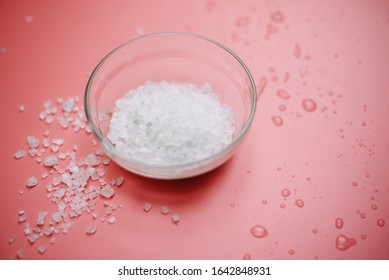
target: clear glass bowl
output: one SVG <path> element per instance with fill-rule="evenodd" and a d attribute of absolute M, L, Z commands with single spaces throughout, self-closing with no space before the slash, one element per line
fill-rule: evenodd
<path fill-rule="evenodd" d="M 240 58 L 230 50 L 219 43 L 207 38 L 193 34 L 181 33 L 160 33 L 143 36 L 130 41 L 118 47 L 105 56 L 94 70 L 87 84 L 85 95 L 85 106 L 86 116 L 93 132 L 108 156 L 114 161 L 128 171 L 147 177 L 163 179 L 177 179 L 190 177 L 205 173 L 221 165 L 232 156 L 245 136 L 252 122 L 255 112 L 257 95 L 254 81 L 248 69 Z M 235 121 L 235 131 L 232 142 L 222 150 L 210 157 L 184 164 L 166 165 L 151 164 L 130 158 L 117 150 L 107 137 L 111 114 L 117 99 L 122 98 L 127 91 L 145 83 L 148 80 L 158 82 L 164 80 L 181 83 L 191 83 L 201 87 L 206 83 L 210 84 L 222 104 L 227 104 L 233 109 Z"/>

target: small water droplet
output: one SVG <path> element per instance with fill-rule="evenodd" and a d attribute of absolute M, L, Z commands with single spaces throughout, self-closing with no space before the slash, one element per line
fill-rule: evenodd
<path fill-rule="evenodd" d="M 286 106 L 284 105 L 280 105 L 279 107 L 279 111 L 283 112 L 284 111 L 286 110 Z"/>
<path fill-rule="evenodd" d="M 380 218 L 380 219 L 377 220 L 377 224 L 379 227 L 383 227 L 385 225 L 385 221 L 384 220 Z"/>
<path fill-rule="evenodd" d="M 367 126 L 367 124 L 364 120 L 361 124 L 363 127 Z"/>
<path fill-rule="evenodd" d="M 371 200 L 375 200 L 375 196 L 371 196 L 370 198 Z"/>
<path fill-rule="evenodd" d="M 281 167 L 277 167 L 277 171 L 281 172 L 280 171 L 283 169 Z"/>
<path fill-rule="evenodd" d="M 359 215 L 361 213 L 360 210 L 357 210 L 356 213 L 357 214 Z"/>
<path fill-rule="evenodd" d="M 340 234 L 342 235 L 338 235 L 336 239 L 336 243 L 335 245 L 338 250 L 344 251 L 357 244 L 357 242 L 356 240 L 352 238 L 348 238 L 347 236 Z"/>
<path fill-rule="evenodd" d="M 300 208 L 304 207 L 304 201 L 301 199 L 296 199 L 295 204 L 295 205 Z"/>
<path fill-rule="evenodd" d="M 361 213 L 360 216 L 363 220 L 364 219 L 366 218 L 366 214 L 365 213 Z"/>
<path fill-rule="evenodd" d="M 247 253 L 243 255 L 243 260 L 251 260 L 251 255 L 248 253 Z"/>
<path fill-rule="evenodd" d="M 283 209 L 287 206 L 283 203 L 281 203 L 280 206 L 281 209 Z"/>
<path fill-rule="evenodd" d="M 257 93 L 259 97 L 262 93 L 263 95 L 264 90 L 266 86 L 267 81 L 266 77 L 264 77 L 262 76 L 259 81 L 257 85 L 256 84 L 257 89 Z"/>
<path fill-rule="evenodd" d="M 257 238 L 263 238 L 267 236 L 268 234 L 268 232 L 266 228 L 262 226 L 258 225 L 256 225 L 251 228 L 250 232 L 252 235 L 253 236 Z"/>
<path fill-rule="evenodd" d="M 312 231 L 315 235 L 316 233 L 317 235 L 318 231 L 317 229 L 313 229 Z"/>
<path fill-rule="evenodd" d="M 312 112 L 315 111 L 317 106 L 315 101 L 312 99 L 303 99 L 302 104 L 303 109 L 308 112 Z"/>
<path fill-rule="evenodd" d="M 262 204 L 265 204 L 263 205 L 267 204 L 267 200 L 262 200 Z"/>
<path fill-rule="evenodd" d="M 235 24 L 237 28 L 240 28 L 249 24 L 250 22 L 250 18 L 247 16 L 241 16 L 243 17 L 239 17 L 236 21 Z"/>
<path fill-rule="evenodd" d="M 307 177 L 306 179 L 307 181 L 311 181 L 311 177 Z"/>
<path fill-rule="evenodd" d="M 378 209 L 377 205 L 373 204 L 372 203 L 371 207 L 373 210 L 377 210 Z"/>
<path fill-rule="evenodd" d="M 231 208 L 235 207 L 235 205 L 236 204 L 232 203 L 230 205 Z"/>
<path fill-rule="evenodd" d="M 339 218 L 336 218 L 335 223 L 336 228 L 339 229 L 343 228 L 344 223 L 343 219 Z"/>
<path fill-rule="evenodd" d="M 276 23 L 280 23 L 284 21 L 284 17 L 282 13 L 279 11 L 276 11 L 272 12 L 270 17 L 272 21 Z"/>
<path fill-rule="evenodd" d="M 280 98 L 286 100 L 290 98 L 290 96 L 285 90 L 281 89 L 280 89 L 276 91 L 276 95 Z"/>
<path fill-rule="evenodd" d="M 358 186 L 358 182 L 354 181 L 353 180 L 352 184 L 354 187 Z"/>
<path fill-rule="evenodd" d="M 231 38 L 233 42 L 237 42 L 240 41 L 240 36 L 236 33 L 235 32 L 231 34 Z"/>
<path fill-rule="evenodd" d="M 283 124 L 283 119 L 279 116 L 271 116 L 271 119 L 276 126 L 282 126 Z"/>
<path fill-rule="evenodd" d="M 365 234 L 361 234 L 361 239 L 364 239 L 362 240 L 366 239 L 366 235 Z"/>
<path fill-rule="evenodd" d="M 281 191 L 281 195 L 284 197 L 288 197 L 290 194 L 291 193 L 289 189 L 286 188 Z"/>
<path fill-rule="evenodd" d="M 289 255 L 294 255 L 295 251 L 292 249 L 291 249 L 288 251 Z"/>

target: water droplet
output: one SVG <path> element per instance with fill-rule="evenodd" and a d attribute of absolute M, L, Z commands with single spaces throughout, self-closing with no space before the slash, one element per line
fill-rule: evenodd
<path fill-rule="evenodd" d="M 312 99 L 303 99 L 302 104 L 303 109 L 308 112 L 312 112 L 315 111 L 317 106 L 315 101 Z"/>
<path fill-rule="evenodd" d="M 267 204 L 267 200 L 262 200 L 262 204 L 265 204 L 263 205 Z"/>
<path fill-rule="evenodd" d="M 290 194 L 291 193 L 290 190 L 285 188 L 285 190 L 284 188 L 281 192 L 281 195 L 284 197 L 288 197 Z"/>
<path fill-rule="evenodd" d="M 232 203 L 230 205 L 231 208 L 235 207 L 235 205 L 236 204 Z"/>
<path fill-rule="evenodd" d="M 288 251 L 289 255 L 294 255 L 295 251 L 292 249 L 291 249 Z"/>
<path fill-rule="evenodd" d="M 280 105 L 279 107 L 279 111 L 283 112 L 284 111 L 286 110 L 286 106 L 284 105 Z"/>
<path fill-rule="evenodd" d="M 364 239 L 362 240 L 366 239 L 366 235 L 365 234 L 361 234 L 361 239 Z"/>
<path fill-rule="evenodd" d="M 304 207 L 304 201 L 300 199 L 296 199 L 295 204 L 296 206 L 300 208 Z"/>
<path fill-rule="evenodd" d="M 241 16 L 243 17 L 239 17 L 236 21 L 235 24 L 237 28 L 240 28 L 249 24 L 250 22 L 250 18 L 247 16 Z"/>
<path fill-rule="evenodd" d="M 364 120 L 361 124 L 364 128 L 367 124 Z"/>
<path fill-rule="evenodd" d="M 377 220 L 377 224 L 379 227 L 383 227 L 385 225 L 385 221 L 383 219 L 379 219 Z"/>
<path fill-rule="evenodd" d="M 371 196 L 370 200 L 371 198 L 371 200 L 375 200 L 375 196 Z"/>
<path fill-rule="evenodd" d="M 363 220 L 364 219 L 366 218 L 366 214 L 365 213 L 361 213 L 360 216 Z"/>
<path fill-rule="evenodd" d="M 281 209 L 283 209 L 287 206 L 283 203 L 281 203 L 280 206 Z"/>
<path fill-rule="evenodd" d="M 361 213 L 360 210 L 357 210 L 356 213 L 357 214 L 359 215 Z"/>
<path fill-rule="evenodd" d="M 358 182 L 354 181 L 353 180 L 352 184 L 354 187 L 358 186 Z"/>
<path fill-rule="evenodd" d="M 272 21 L 276 23 L 280 23 L 284 21 L 284 17 L 282 13 L 279 11 L 276 11 L 272 12 L 270 17 Z"/>
<path fill-rule="evenodd" d="M 307 177 L 306 179 L 307 181 L 311 181 L 311 177 Z"/>
<path fill-rule="evenodd" d="M 357 242 L 356 240 L 352 238 L 348 238 L 347 236 L 343 235 L 338 235 L 336 239 L 336 243 L 335 245 L 338 250 L 344 251 L 357 244 Z"/>
<path fill-rule="evenodd" d="M 233 42 L 237 42 L 240 41 L 240 36 L 236 33 L 235 32 L 231 34 L 231 38 Z"/>
<path fill-rule="evenodd" d="M 336 228 L 339 229 L 343 228 L 344 223 L 343 219 L 339 218 L 336 218 L 335 223 Z"/>
<path fill-rule="evenodd" d="M 283 169 L 281 167 L 277 167 L 277 171 L 281 172 L 280 171 Z"/>
<path fill-rule="evenodd" d="M 290 96 L 285 90 L 281 89 L 280 89 L 276 91 L 276 95 L 282 99 L 286 100 L 290 98 Z"/>
<path fill-rule="evenodd" d="M 318 233 L 318 230 L 317 229 L 313 229 L 312 231 L 314 234 Z"/>
<path fill-rule="evenodd" d="M 248 253 L 247 253 L 243 255 L 243 260 L 251 260 L 251 255 Z"/>
<path fill-rule="evenodd" d="M 283 124 L 283 119 L 279 116 L 271 116 L 271 119 L 276 126 L 282 126 Z"/>
<path fill-rule="evenodd" d="M 266 86 L 267 80 L 266 78 L 262 76 L 259 81 L 260 82 L 256 85 L 257 89 L 257 93 L 259 97 L 262 93 L 263 93 Z"/>
<path fill-rule="evenodd" d="M 378 209 L 377 205 L 373 204 L 372 203 L 371 207 L 373 210 L 377 210 Z"/>
<path fill-rule="evenodd" d="M 267 236 L 268 234 L 268 233 L 267 229 L 262 226 L 258 225 L 256 225 L 251 228 L 250 232 L 252 235 L 253 236 L 257 238 L 263 238 Z"/>

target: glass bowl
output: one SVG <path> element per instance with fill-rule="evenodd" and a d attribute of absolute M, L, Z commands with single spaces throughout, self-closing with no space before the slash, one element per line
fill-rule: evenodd
<path fill-rule="evenodd" d="M 257 97 L 255 83 L 248 69 L 240 58 L 226 47 L 215 41 L 198 35 L 183 33 L 158 33 L 140 37 L 130 41 L 118 47 L 105 56 L 96 67 L 90 77 L 86 87 L 85 96 L 85 106 L 86 116 L 93 132 L 107 155 L 114 161 L 128 171 L 147 177 L 162 179 L 179 179 L 199 175 L 209 171 L 221 165 L 232 156 L 245 136 L 252 122 L 255 113 Z M 143 84 L 148 80 L 158 82 L 163 80 L 180 83 L 191 83 L 200 87 L 207 83 L 212 86 L 213 92 L 217 94 L 221 103 L 230 106 L 233 110 L 235 122 L 235 131 L 231 143 L 222 150 L 207 158 L 183 164 L 157 164 L 145 162 L 129 157 L 117 150 L 107 137 L 111 115 L 115 105 L 115 101 L 123 97 L 126 92 Z"/>

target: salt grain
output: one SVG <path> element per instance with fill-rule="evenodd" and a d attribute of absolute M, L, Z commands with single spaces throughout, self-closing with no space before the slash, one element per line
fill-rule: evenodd
<path fill-rule="evenodd" d="M 21 216 L 19 216 L 18 221 L 20 223 L 22 223 L 26 221 L 27 219 L 27 217 L 23 215 Z"/>
<path fill-rule="evenodd" d="M 113 216 L 114 217 L 110 217 L 108 220 L 109 225 L 110 224 L 114 224 L 116 222 L 116 218 Z"/>
<path fill-rule="evenodd" d="M 22 112 L 24 112 L 26 107 L 24 106 L 26 105 L 20 105 L 19 107 L 19 111 Z"/>
<path fill-rule="evenodd" d="M 9 237 L 8 244 L 11 244 L 15 242 L 16 240 L 16 238 L 15 237 L 11 237 L 10 239 Z"/>
<path fill-rule="evenodd" d="M 44 165 L 48 167 L 53 167 L 53 166 L 58 164 L 58 159 L 57 157 L 53 155 L 50 155 L 44 159 Z"/>
<path fill-rule="evenodd" d="M 101 195 L 106 198 L 112 198 L 110 197 L 114 196 L 115 192 L 108 184 L 107 186 L 103 187 L 100 192 L 100 196 Z"/>
<path fill-rule="evenodd" d="M 123 184 L 124 180 L 124 178 L 125 177 L 121 176 L 117 178 L 116 182 L 116 186 L 119 187 Z"/>
<path fill-rule="evenodd" d="M 200 88 L 193 84 L 187 84 L 169 83 L 165 81 L 158 83 L 148 81 L 143 85 L 126 93 L 124 97 L 116 101 L 109 127 L 108 137 L 118 150 L 125 155 L 138 160 L 160 164 L 176 164 L 194 161 L 211 156 L 230 144 L 235 129 L 232 109 L 228 106 L 220 104 L 218 97 L 213 93 L 210 84 Z"/>
<path fill-rule="evenodd" d="M 31 177 L 27 179 L 26 186 L 30 188 L 31 188 L 37 185 L 38 183 L 38 181 L 36 177 Z"/>
<path fill-rule="evenodd" d="M 19 150 L 14 154 L 16 155 L 14 155 L 16 159 L 19 159 L 25 157 L 27 153 L 23 150 Z"/>
<path fill-rule="evenodd" d="M 41 252 L 41 254 L 45 253 L 45 252 L 47 248 L 48 247 L 44 245 L 40 245 L 42 246 L 39 246 L 38 250 L 40 254 Z"/>
<path fill-rule="evenodd" d="M 19 210 L 18 213 L 19 216 L 21 216 L 26 212 L 23 210 Z"/>
<path fill-rule="evenodd" d="M 27 138 L 27 142 L 30 148 L 35 148 L 39 146 L 40 142 L 36 137 L 32 136 L 28 136 Z"/>
<path fill-rule="evenodd" d="M 17 252 L 17 256 L 20 260 L 21 259 L 24 257 L 24 251 L 22 250 L 18 250 Z"/>
<path fill-rule="evenodd" d="M 86 234 L 92 235 L 95 234 L 96 230 L 97 232 L 97 226 L 95 225 L 91 226 L 90 226 L 86 228 Z"/>
<path fill-rule="evenodd" d="M 173 223 L 178 224 L 179 223 L 181 218 L 180 217 L 178 214 L 176 214 L 172 216 L 172 219 Z"/>

